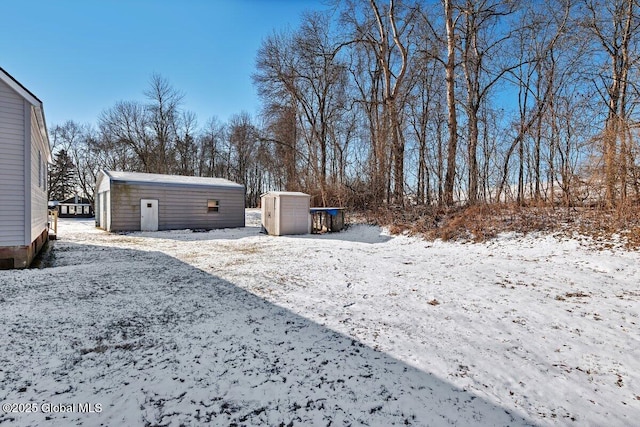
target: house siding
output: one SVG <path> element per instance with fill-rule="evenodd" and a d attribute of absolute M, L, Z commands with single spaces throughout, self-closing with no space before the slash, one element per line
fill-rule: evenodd
<path fill-rule="evenodd" d="M 29 244 L 25 239 L 25 176 L 24 172 L 25 156 L 25 100 L 2 81 L 0 81 L 0 201 L 0 246 L 19 246 Z"/>
<path fill-rule="evenodd" d="M 47 229 L 48 215 L 47 192 L 47 160 L 49 156 L 49 151 L 48 144 L 40 130 L 40 124 L 34 107 L 30 107 L 31 117 L 31 163 L 31 213 L 30 220 L 31 236 L 30 240 L 32 241 Z"/>
<path fill-rule="evenodd" d="M 183 229 L 213 229 L 220 228 L 241 227 L 245 226 L 244 215 L 244 187 L 214 187 L 133 183 L 127 183 L 112 181 L 110 185 L 110 199 L 107 203 L 109 207 L 110 231 L 135 231 L 140 230 L 140 199 L 158 199 L 158 230 Z M 219 212 L 208 212 L 207 201 L 213 199 L 219 201 Z"/>

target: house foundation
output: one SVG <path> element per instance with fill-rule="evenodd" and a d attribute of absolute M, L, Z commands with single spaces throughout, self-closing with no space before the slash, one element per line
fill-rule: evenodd
<path fill-rule="evenodd" d="M 33 260 L 48 241 L 48 231 L 46 228 L 29 246 L 22 246 L 0 247 L 0 270 L 28 268 L 31 264 Z"/>

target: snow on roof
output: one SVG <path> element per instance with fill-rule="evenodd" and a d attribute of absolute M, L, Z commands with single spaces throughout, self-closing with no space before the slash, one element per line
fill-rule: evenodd
<path fill-rule="evenodd" d="M 281 195 L 292 196 L 300 196 L 311 197 L 308 194 L 300 192 L 277 191 L 276 191 L 270 191 L 268 192 L 263 194 L 262 196 L 268 195 L 283 196 Z"/>
<path fill-rule="evenodd" d="M 187 176 L 159 174 L 132 172 L 110 171 L 103 171 L 112 181 L 119 182 L 142 183 L 173 185 L 187 185 L 219 187 L 226 187 L 243 188 L 242 185 L 223 178 Z"/>
<path fill-rule="evenodd" d="M 62 204 L 91 204 L 88 198 L 76 195 L 61 201 L 56 202 Z"/>

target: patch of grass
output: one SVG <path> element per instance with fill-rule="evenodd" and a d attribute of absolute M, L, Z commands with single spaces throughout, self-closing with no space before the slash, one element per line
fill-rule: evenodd
<path fill-rule="evenodd" d="M 80 355 L 85 355 L 91 353 L 102 353 L 106 352 L 109 348 L 109 346 L 104 344 L 100 344 L 92 348 L 85 348 L 80 350 Z"/>
<path fill-rule="evenodd" d="M 575 298 L 590 297 L 590 295 L 585 293 L 581 291 L 577 291 L 579 292 L 574 292 L 566 293 L 565 295 L 566 297 Z"/>
<path fill-rule="evenodd" d="M 141 343 L 127 342 L 129 343 L 124 343 L 112 345 L 102 344 L 104 343 L 99 344 L 94 347 L 90 348 L 86 348 L 80 349 L 80 354 L 85 355 L 91 353 L 104 353 L 111 348 L 111 349 L 118 350 L 133 351 L 139 349 L 143 347 Z"/>
<path fill-rule="evenodd" d="M 262 249 L 259 245 L 255 244 L 251 244 L 249 245 L 245 244 L 239 245 L 231 244 L 227 244 L 221 246 L 224 250 L 241 254 L 248 255 L 254 254 L 258 253 L 262 251 Z"/>
<path fill-rule="evenodd" d="M 255 254 L 261 252 L 261 248 L 258 247 L 258 245 L 253 245 L 249 246 L 239 246 L 234 248 L 235 251 L 244 254 Z"/>

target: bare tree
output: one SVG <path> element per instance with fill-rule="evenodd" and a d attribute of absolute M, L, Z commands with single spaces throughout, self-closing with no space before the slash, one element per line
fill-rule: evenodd
<path fill-rule="evenodd" d="M 189 146 L 187 151 L 192 150 L 196 123 L 195 116 L 180 109 L 183 95 L 169 84 L 167 80 L 155 74 L 151 77 L 149 89 L 143 92 L 149 101 L 146 105 L 135 101 L 122 101 L 103 111 L 98 119 L 99 135 L 99 145 L 105 150 L 110 151 L 105 155 L 110 158 L 106 162 L 121 169 L 155 173 L 170 173 L 177 170 L 189 173 L 193 171 L 193 167 L 185 168 L 176 164 L 176 145 L 178 141 Z M 184 145 L 181 149 L 185 151 Z"/>
<path fill-rule="evenodd" d="M 462 6 L 460 12 L 462 17 L 461 42 L 461 62 L 466 84 L 466 102 L 465 109 L 467 118 L 468 168 L 468 200 L 470 204 L 476 204 L 478 196 L 478 183 L 479 173 L 477 155 L 479 136 L 479 118 L 480 109 L 491 90 L 502 78 L 509 71 L 518 67 L 519 58 L 514 58 L 515 64 L 498 64 L 497 58 L 507 57 L 505 46 L 514 31 L 506 20 L 515 10 L 513 3 L 507 0 L 488 0 L 476 1 L 466 0 Z"/>
<path fill-rule="evenodd" d="M 411 10 L 405 11 L 404 16 L 398 18 L 398 11 L 394 0 L 390 0 L 383 13 L 375 0 L 369 0 L 377 26 L 377 38 L 371 34 L 365 39 L 375 52 L 382 76 L 383 101 L 385 106 L 386 126 L 384 133 L 389 138 L 392 153 L 394 185 L 393 192 L 394 203 L 404 204 L 404 158 L 405 144 L 402 126 L 401 110 L 398 104 L 405 88 L 404 83 L 408 65 L 409 45 L 409 39 L 413 26 L 413 14 Z"/>
<path fill-rule="evenodd" d="M 432 36 L 431 32 L 427 30 L 428 22 L 423 25 L 424 29 L 418 33 L 417 50 L 416 58 L 411 63 L 409 72 L 411 95 L 407 103 L 407 121 L 417 149 L 416 176 L 416 203 L 421 204 L 431 204 L 435 187 L 436 197 L 441 204 L 444 163 L 442 155 L 443 151 L 441 129 L 446 120 L 442 115 L 441 111 L 445 103 L 445 92 L 441 83 L 444 79 L 444 70 L 436 59 L 441 48 L 439 39 Z M 422 15 L 425 21 L 429 20 L 428 16 Z"/>
<path fill-rule="evenodd" d="M 382 203 L 384 194 L 387 200 L 399 204 L 404 204 L 405 160 L 404 110 L 409 94 L 407 83 L 407 73 L 415 39 L 413 35 L 418 14 L 418 7 L 408 2 L 390 0 L 386 2 L 370 0 L 368 7 L 358 2 L 347 2 L 340 18 L 350 33 L 348 37 L 354 48 L 355 52 L 350 70 L 360 98 L 356 100 L 366 113 L 371 141 L 370 157 L 372 197 L 376 204 Z"/>
<path fill-rule="evenodd" d="M 268 116 L 265 133 L 262 137 L 263 142 L 271 146 L 271 160 L 269 169 L 273 177 L 274 184 L 277 189 L 281 189 L 289 191 L 297 191 L 301 189 L 301 184 L 298 173 L 299 167 L 298 162 L 301 156 L 298 150 L 297 112 L 295 106 L 285 106 L 273 105 L 266 109 L 264 114 Z"/>
<path fill-rule="evenodd" d="M 593 81 L 607 107 L 606 117 L 602 134 L 606 199 L 608 206 L 616 206 L 619 192 L 623 202 L 627 195 L 627 172 L 634 162 L 630 155 L 629 144 L 629 114 L 631 110 L 629 95 L 629 77 L 633 66 L 637 63 L 638 57 L 637 50 L 640 31 L 640 19 L 638 15 L 638 4 L 636 0 L 614 0 L 610 1 L 584 0 L 586 10 L 585 25 L 609 58 L 610 73 L 600 75 L 600 80 Z"/>
<path fill-rule="evenodd" d="M 351 187 L 353 192 L 357 186 L 359 203 L 377 207 L 385 201 L 389 202 L 391 195 L 390 183 L 391 179 L 391 152 L 385 132 L 382 85 L 382 74 L 375 56 L 371 49 L 367 49 L 361 43 L 353 45 L 349 70 L 351 77 L 353 106 L 361 117 L 360 140 L 367 141 L 360 145 L 361 154 L 366 159 L 361 166 L 361 174 Z M 353 21 L 353 17 L 357 12 L 353 9 L 346 16 L 349 22 Z M 357 22 L 351 24 L 358 30 Z M 357 33 L 351 37 L 357 37 Z"/>
<path fill-rule="evenodd" d="M 541 120 L 552 105 L 557 92 L 564 83 L 564 75 L 571 70 L 571 62 L 567 61 L 563 70 L 557 70 L 557 57 L 561 55 L 568 56 L 566 51 L 559 49 L 567 34 L 567 25 L 571 11 L 571 2 L 565 2 L 559 10 L 557 2 L 551 2 L 541 11 L 533 7 L 526 9 L 521 17 L 520 29 L 510 49 L 520 58 L 517 67 L 505 69 L 515 82 L 518 98 L 518 113 L 513 126 L 515 131 L 512 141 L 505 152 L 500 183 L 497 190 L 496 199 L 500 201 L 509 180 L 509 165 L 512 155 L 517 149 L 518 157 L 517 190 L 516 201 L 520 204 L 525 204 L 525 153 L 527 149 L 525 143 L 528 138 L 533 136 L 535 141 L 536 130 L 541 124 Z"/>
<path fill-rule="evenodd" d="M 49 181 L 50 197 L 61 199 L 78 194 L 92 201 L 94 194 L 94 186 L 97 173 L 102 165 L 101 160 L 101 154 L 95 140 L 96 138 L 95 132 L 89 125 L 83 125 L 70 120 L 63 124 L 53 126 L 50 135 L 55 161 L 49 172 Z"/>
<path fill-rule="evenodd" d="M 458 145 L 458 131 L 455 90 L 456 48 L 456 23 L 457 17 L 454 21 L 454 7 L 451 0 L 443 0 L 446 32 L 447 58 L 445 65 L 445 71 L 446 75 L 445 79 L 447 91 L 448 129 L 449 138 L 447 148 L 447 166 L 444 187 L 444 203 L 447 205 L 453 205 L 454 201 L 454 190 L 456 170 L 456 156 Z"/>
<path fill-rule="evenodd" d="M 229 119 L 227 137 L 228 137 L 230 152 L 230 174 L 229 178 L 238 182 L 244 183 L 246 188 L 246 202 L 247 206 L 257 206 L 260 195 L 262 191 L 261 185 L 261 169 L 255 167 L 258 163 L 258 158 L 259 138 L 257 129 L 253 124 L 249 114 L 245 112 L 234 115 Z"/>
<path fill-rule="evenodd" d="M 203 176 L 212 177 L 225 175 L 224 171 L 228 168 L 223 164 L 226 157 L 223 153 L 223 141 L 225 137 L 225 127 L 216 117 L 212 117 L 208 121 L 205 127 L 201 132 L 198 138 L 199 150 L 198 175 Z"/>
<path fill-rule="evenodd" d="M 125 170 L 138 170 L 144 172 L 155 172 L 155 148 L 152 136 L 149 131 L 149 126 L 145 108 L 139 103 L 131 101 L 120 101 L 114 106 L 102 112 L 98 120 L 98 124 L 101 134 L 101 140 L 104 151 L 112 151 L 109 155 L 120 155 L 112 164 L 119 164 Z"/>
<path fill-rule="evenodd" d="M 82 139 L 82 143 L 75 146 L 71 152 L 74 162 L 76 166 L 78 183 L 80 194 L 92 202 L 94 201 L 95 187 L 96 179 L 102 165 L 100 161 L 100 155 L 96 141 L 97 137 L 94 129 L 85 125 Z"/>
<path fill-rule="evenodd" d="M 267 101 L 270 112 L 265 112 L 265 117 L 284 119 L 280 112 L 296 113 L 296 135 L 307 145 L 296 149 L 303 152 L 306 160 L 309 189 L 314 190 L 312 182 L 316 181 L 323 205 L 327 203 L 327 187 L 330 159 L 335 155 L 331 151 L 335 146 L 331 140 L 331 129 L 337 125 L 344 107 L 344 99 L 343 93 L 346 82 L 346 68 L 338 57 L 341 45 L 334 42 L 330 30 L 329 16 L 325 14 L 311 13 L 304 16 L 299 30 L 290 35 L 283 34 L 270 36 L 263 44 L 258 54 L 257 66 L 258 70 L 254 77 L 260 95 Z M 289 142 L 290 147 L 298 143 Z"/>
<path fill-rule="evenodd" d="M 175 136 L 175 166 L 172 171 L 179 175 L 184 175 L 191 176 L 195 175 L 198 168 L 199 159 L 201 156 L 198 145 L 196 144 L 197 120 L 195 113 L 187 111 L 183 111 L 180 116 L 179 120 L 173 121 L 174 128 L 173 133 Z"/>
<path fill-rule="evenodd" d="M 173 162 L 173 159 L 176 125 L 180 118 L 181 113 L 180 108 L 184 95 L 180 92 L 171 86 L 168 80 L 157 74 L 153 74 L 150 80 L 150 87 L 143 93 L 150 102 L 146 105 L 147 121 L 149 128 L 149 134 L 151 138 L 152 150 L 153 155 L 148 166 L 150 172 L 163 173 L 168 173 Z"/>

